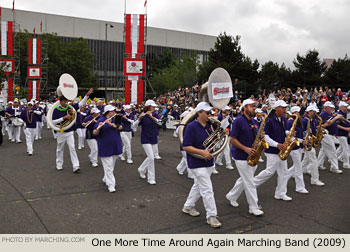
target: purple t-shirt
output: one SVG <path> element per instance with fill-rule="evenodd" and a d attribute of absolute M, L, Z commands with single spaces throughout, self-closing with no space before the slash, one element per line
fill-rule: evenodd
<path fill-rule="evenodd" d="M 337 136 L 345 136 L 347 137 L 349 132 L 342 129 L 339 129 L 338 127 L 338 131 Z M 350 127 L 350 124 L 346 122 L 344 122 L 340 120 L 339 121 L 339 125 L 345 127 Z M 343 113 L 343 112 L 339 110 L 337 114 L 340 114 L 346 118 L 346 113 Z"/>
<path fill-rule="evenodd" d="M 254 119 L 249 120 L 243 115 L 238 115 L 235 121 L 233 122 L 231 131 L 230 132 L 230 136 L 234 137 L 243 145 L 250 148 L 254 142 L 257 133 L 259 129 L 259 127 L 257 123 Z M 232 145 L 231 152 L 235 160 L 247 160 L 248 156 L 248 154 L 242 150 Z"/>
<path fill-rule="evenodd" d="M 141 126 L 141 144 L 157 144 L 158 142 L 157 135 L 158 137 L 158 126 L 156 122 L 151 118 L 147 115 L 145 115 L 141 120 L 140 122 Z"/>
<path fill-rule="evenodd" d="M 285 134 L 286 120 L 284 116 L 281 116 L 281 121 L 278 120 L 276 115 L 274 115 L 270 118 L 267 118 L 264 130 L 266 135 L 267 135 L 273 140 L 281 144 L 283 144 L 285 140 L 286 135 Z M 270 146 L 268 149 L 265 149 L 265 153 L 278 154 L 280 150 L 278 148 Z"/>
<path fill-rule="evenodd" d="M 186 126 L 186 130 L 184 134 L 182 146 L 184 147 L 188 146 L 192 146 L 196 148 L 204 150 L 205 148 L 203 145 L 203 141 L 213 132 L 208 122 L 204 128 L 197 120 L 194 120 Z M 188 167 L 192 169 L 196 168 L 207 167 L 211 167 L 214 165 L 214 161 L 213 157 L 211 160 L 200 159 L 193 156 L 189 153 L 187 153 L 187 157 Z"/>
<path fill-rule="evenodd" d="M 86 128 L 87 129 L 86 132 L 86 139 L 97 139 L 97 136 L 93 135 L 94 125 L 95 127 L 95 122 L 91 122 Z M 86 123 L 92 120 L 93 118 L 93 116 L 92 115 L 88 115 L 83 121 L 85 123 Z M 100 115 L 94 119 L 96 120 L 97 122 L 101 117 L 101 115 Z"/>
<path fill-rule="evenodd" d="M 325 128 L 328 130 L 329 134 L 334 136 L 337 135 L 338 129 L 336 121 L 335 123 L 334 123 L 328 127 Z M 320 114 L 320 118 L 321 117 L 323 121 L 322 122 L 323 124 L 327 121 L 332 118 L 332 119 L 334 118 L 332 114 L 329 114 L 325 111 L 324 111 Z"/>
<path fill-rule="evenodd" d="M 125 132 L 130 132 L 132 131 L 132 127 L 131 122 L 130 122 L 124 118 L 122 118 L 122 122 L 124 126 L 122 131 Z M 125 112 L 124 116 L 125 114 L 127 118 L 131 120 L 135 120 L 133 119 L 135 118 L 133 114 L 129 113 L 131 114 L 127 115 L 126 114 Z"/>
<path fill-rule="evenodd" d="M 21 114 L 20 117 L 26 124 L 26 127 L 29 128 L 36 128 L 37 117 L 35 115 L 33 111 L 32 112 L 28 112 L 28 115 L 27 113 L 27 109 L 24 109 Z"/>
<path fill-rule="evenodd" d="M 118 155 L 122 154 L 122 143 L 119 131 L 108 124 L 106 123 L 100 130 L 99 134 L 97 136 L 97 140 L 99 157 L 109 157 L 114 155 Z M 103 122 L 107 119 L 104 117 L 102 117 L 95 123 L 94 128 L 95 129 L 97 128 L 100 122 Z"/>
<path fill-rule="evenodd" d="M 59 110 L 56 106 L 56 109 L 55 107 L 52 116 L 52 120 L 55 120 L 64 117 L 66 114 L 67 116 L 67 111 L 69 107 L 63 108 L 61 106 L 57 106 L 59 107 Z M 65 132 L 69 132 L 77 130 L 76 129 L 76 127 L 74 123 L 73 126 L 66 130 L 65 131 Z M 73 108 L 77 111 L 79 108 L 79 104 L 72 104 Z"/>
<path fill-rule="evenodd" d="M 295 128 L 296 135 L 295 137 L 299 139 L 303 139 L 303 134 L 304 130 L 301 124 L 301 126 L 298 125 L 298 122 Z M 288 119 L 287 123 L 286 130 L 290 130 L 293 124 L 294 118 L 292 119 Z M 301 142 L 299 144 L 301 145 L 297 146 L 297 145 L 292 149 L 295 150 L 296 150 L 300 148 L 303 148 L 303 146 Z M 307 121 L 306 118 L 305 120 Z"/>

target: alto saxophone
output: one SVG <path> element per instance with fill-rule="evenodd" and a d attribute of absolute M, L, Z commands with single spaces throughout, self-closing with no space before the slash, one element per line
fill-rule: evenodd
<path fill-rule="evenodd" d="M 308 118 L 306 117 L 304 118 L 308 120 L 307 126 L 305 139 L 306 143 L 306 146 L 305 144 L 304 148 L 306 151 L 310 151 L 312 149 L 313 145 L 314 142 L 316 138 L 310 131 L 310 122 L 312 121 Z"/>
<path fill-rule="evenodd" d="M 252 166 L 256 166 L 258 162 L 262 152 L 264 148 L 269 148 L 269 146 L 268 144 L 262 136 L 263 130 L 266 122 L 267 116 L 265 113 L 258 113 L 255 115 L 259 116 L 263 116 L 264 118 L 260 125 L 259 130 L 253 143 L 252 148 L 256 150 L 255 154 L 251 156 L 250 157 L 249 155 L 247 160 L 249 165 Z"/>
<path fill-rule="evenodd" d="M 322 118 L 317 114 L 315 114 L 317 117 L 319 121 L 319 123 L 317 127 L 317 130 L 316 135 L 312 144 L 314 148 L 315 148 L 319 147 L 324 136 L 325 131 L 326 130 L 322 129 Z"/>
<path fill-rule="evenodd" d="M 294 136 L 296 124 L 297 124 L 298 120 L 299 119 L 297 115 L 293 115 L 293 114 L 288 117 L 295 117 L 294 121 L 287 137 L 286 138 L 284 143 L 283 144 L 286 148 L 285 152 L 281 150 L 278 154 L 281 160 L 286 160 L 288 157 L 291 151 L 295 146 L 295 145 L 299 146 L 300 144 L 297 138 L 295 138 L 292 142 L 291 140 Z"/>

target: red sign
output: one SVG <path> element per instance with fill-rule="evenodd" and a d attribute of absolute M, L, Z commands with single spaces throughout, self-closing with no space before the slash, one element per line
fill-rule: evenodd
<path fill-rule="evenodd" d="M 145 63 L 145 59 L 135 58 L 127 58 L 125 59 L 124 60 L 124 74 L 125 76 L 132 75 L 137 75 L 139 76 L 144 75 Z"/>
<path fill-rule="evenodd" d="M 28 69 L 28 78 L 35 78 L 40 79 L 41 77 L 41 67 L 33 66 L 29 66 Z"/>

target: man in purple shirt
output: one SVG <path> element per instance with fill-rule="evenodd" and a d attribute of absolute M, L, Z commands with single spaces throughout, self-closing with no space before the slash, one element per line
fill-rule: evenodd
<path fill-rule="evenodd" d="M 265 128 L 265 139 L 269 146 L 269 148 L 265 149 L 265 153 L 267 160 L 266 168 L 262 171 L 256 176 L 255 175 L 254 181 L 257 187 L 266 182 L 269 178 L 273 176 L 276 171 L 278 176 L 277 185 L 275 192 L 274 199 L 280 199 L 286 201 L 290 201 L 293 199 L 287 195 L 287 176 L 288 169 L 287 164 L 287 160 L 281 160 L 277 154 L 281 151 L 285 151 L 287 147 L 283 145 L 286 135 L 286 119 L 284 116 L 286 110 L 287 104 L 282 100 L 278 100 L 274 105 L 275 109 L 274 113 L 270 113 L 269 117 L 266 121 Z"/>
<path fill-rule="evenodd" d="M 75 148 L 74 136 L 74 132 L 76 128 L 74 124 L 72 127 L 68 129 L 64 132 L 57 132 L 57 138 L 56 161 L 56 169 L 60 171 L 63 169 L 63 163 L 64 145 L 67 143 L 70 153 L 71 160 L 73 167 L 73 172 L 78 173 L 80 169 L 78 157 Z M 54 109 L 52 116 L 53 123 L 56 125 L 61 123 L 65 120 L 68 120 L 72 117 L 66 112 L 69 108 L 68 104 L 68 100 L 62 95 L 59 99 L 61 104 Z M 75 110 L 77 110 L 84 104 L 85 104 L 89 96 L 93 91 L 91 87 L 86 94 L 83 100 L 76 104 L 72 105 Z"/>
<path fill-rule="evenodd" d="M 350 165 L 349 160 L 350 153 L 349 146 L 347 141 L 350 130 L 350 123 L 344 120 L 338 120 L 338 131 L 337 135 L 339 142 L 339 146 L 337 150 L 337 156 L 343 163 L 343 168 L 348 169 L 350 169 Z M 345 120 L 347 116 L 347 109 L 348 105 L 345 101 L 340 101 L 338 107 L 339 105 L 339 109 L 338 114 L 342 116 Z"/>
<path fill-rule="evenodd" d="M 238 115 L 232 126 L 230 133 L 230 141 L 232 145 L 232 155 L 234 158 L 240 177 L 236 182 L 234 186 L 226 196 L 230 203 L 234 207 L 238 207 L 237 199 L 244 190 L 249 206 L 249 213 L 258 216 L 264 213 L 258 208 L 258 197 L 256 187 L 254 183 L 254 174 L 258 166 L 250 166 L 247 161 L 248 157 L 255 154 L 256 150 L 252 148 L 254 142 L 258 131 L 258 127 L 257 122 L 253 119 L 255 108 L 255 102 L 251 99 L 247 99 L 243 101 L 242 107 L 243 115 Z"/>
<path fill-rule="evenodd" d="M 132 128 L 135 118 L 133 114 L 131 112 L 131 106 L 129 105 L 124 106 L 125 113 L 122 118 L 123 125 L 124 125 L 123 129 L 121 133 L 121 137 L 123 145 L 123 153 L 121 156 L 121 160 L 125 160 L 125 155 L 127 158 L 127 163 L 129 164 L 133 164 L 131 147 L 132 133 L 133 129 Z"/>
<path fill-rule="evenodd" d="M 12 106 L 9 106 L 6 110 L 6 115 L 10 120 L 9 129 L 8 131 L 11 142 L 14 142 L 21 143 L 21 138 L 20 140 L 21 132 L 21 122 L 19 121 L 19 117 L 21 114 L 22 110 L 20 106 L 19 107 L 19 103 L 18 99 L 15 99 Z"/>
<path fill-rule="evenodd" d="M 322 167 L 326 155 L 331 163 L 330 172 L 337 174 L 341 174 L 342 170 L 339 169 L 338 165 L 338 161 L 336 155 L 336 150 L 334 141 L 338 130 L 337 126 L 336 121 L 342 117 L 342 115 L 333 116 L 332 111 L 335 107 L 331 102 L 327 101 L 324 105 L 324 111 L 319 115 L 322 119 L 322 127 L 326 129 L 329 133 L 325 134 L 321 142 L 322 146 L 318 156 L 318 167 Z"/>
<path fill-rule="evenodd" d="M 200 102 L 195 109 L 197 118 L 193 121 L 187 124 L 182 143 L 183 150 L 187 152 L 187 159 L 188 167 L 191 169 L 194 176 L 194 183 L 189 194 L 182 210 L 183 212 L 192 216 L 198 216 L 201 214 L 195 209 L 195 205 L 199 198 L 202 197 L 206 212 L 206 216 L 207 222 L 211 227 L 216 228 L 220 227 L 221 225 L 217 218 L 217 210 L 213 190 L 212 183 L 210 178 L 214 168 L 214 159 L 210 152 L 203 145 L 204 140 L 210 136 L 213 130 L 208 122 L 209 114 L 212 108 L 207 102 Z M 198 155 L 202 157 L 202 159 L 195 156 Z"/>

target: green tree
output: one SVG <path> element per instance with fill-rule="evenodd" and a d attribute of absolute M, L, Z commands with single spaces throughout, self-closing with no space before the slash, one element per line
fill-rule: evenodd
<path fill-rule="evenodd" d="M 203 81 L 207 80 L 211 72 L 217 67 L 221 67 L 227 70 L 230 75 L 232 80 L 236 79 L 244 81 L 244 89 L 247 93 L 256 90 L 254 83 L 258 80 L 259 76 L 258 70 L 259 66 L 259 62 L 256 60 L 252 61 L 249 57 L 245 55 L 242 51 L 240 40 L 240 36 L 234 36 L 229 35 L 225 33 L 220 33 L 214 46 L 214 48 L 210 49 L 209 56 L 209 60 L 201 66 L 199 68 L 198 78 Z"/>
<path fill-rule="evenodd" d="M 350 60 L 346 54 L 345 57 L 334 61 L 330 68 L 325 71 L 324 80 L 325 83 L 330 87 L 337 87 L 342 88 L 343 91 L 346 91 L 350 89 L 349 81 L 350 79 Z"/>
<path fill-rule="evenodd" d="M 157 93 L 163 93 L 163 92 L 176 89 L 179 86 L 190 86 L 196 83 L 197 79 L 196 66 L 197 57 L 195 56 L 187 57 L 189 56 L 184 56 L 180 59 L 175 59 L 173 64 L 163 69 L 159 72 L 154 74 L 150 80 L 154 88 Z"/>
<path fill-rule="evenodd" d="M 164 69 L 169 67 L 175 64 L 176 58 L 174 57 L 169 49 L 167 49 L 162 53 L 160 54 L 151 61 L 149 62 L 152 75 L 156 74 L 160 72 Z"/>
<path fill-rule="evenodd" d="M 302 56 L 298 53 L 296 57 L 293 61 L 293 63 L 296 68 L 294 72 L 294 81 L 302 85 L 308 87 L 320 86 L 322 80 L 321 77 L 326 69 L 325 63 L 320 60 L 319 56 L 319 52 L 314 49 L 307 52 L 305 56 Z"/>

